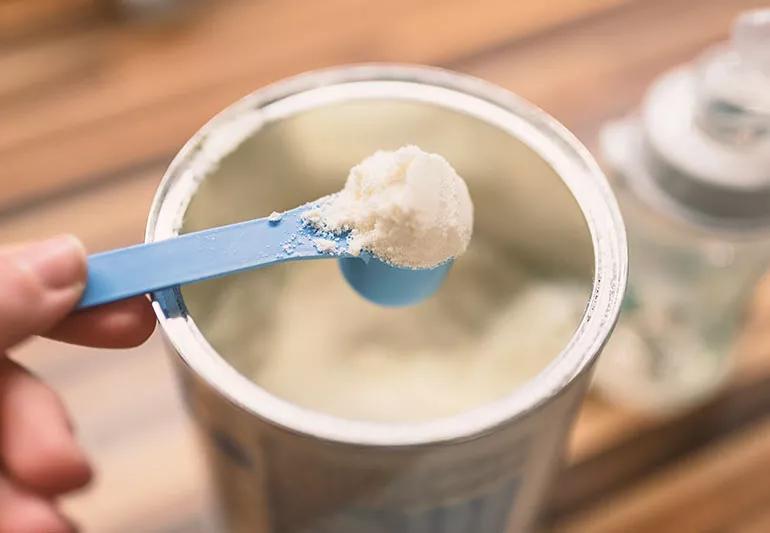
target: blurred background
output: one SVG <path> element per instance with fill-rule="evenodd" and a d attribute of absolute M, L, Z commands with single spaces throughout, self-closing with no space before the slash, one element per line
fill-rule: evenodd
<path fill-rule="evenodd" d="M 141 241 L 148 207 L 161 176 L 177 149 L 212 115 L 241 96 L 278 79 L 314 68 L 361 61 L 393 61 L 432 64 L 479 76 L 522 95 L 559 119 L 596 154 L 601 124 L 636 107 L 650 82 L 661 72 L 698 54 L 704 47 L 726 38 L 733 18 L 743 10 L 764 5 L 750 0 L 518 0 L 393 0 L 378 3 L 359 0 L 1 0 L 0 9 L 0 242 L 4 243 L 64 232 L 75 232 L 93 252 Z M 770 531 L 770 286 L 759 287 L 736 350 L 735 369 L 727 384 L 703 405 L 669 416 L 645 416 L 590 396 L 582 410 L 569 447 L 567 463 L 553 491 L 543 527 L 559 531 Z M 171 370 L 158 333 L 142 348 L 120 352 L 78 348 L 40 340 L 30 341 L 15 352 L 62 392 L 99 471 L 92 487 L 66 501 L 65 507 L 86 531 L 208 531 L 210 508 L 203 465 L 178 399 Z"/>

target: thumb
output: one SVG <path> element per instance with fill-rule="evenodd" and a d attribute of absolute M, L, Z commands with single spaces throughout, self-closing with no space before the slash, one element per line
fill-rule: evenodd
<path fill-rule="evenodd" d="M 69 313 L 80 297 L 85 283 L 86 273 L 86 255 L 83 245 L 74 236 L 64 235 L 47 240 L 28 244 L 0 247 L 0 350 L 4 350 L 31 335 L 44 333 Z"/>

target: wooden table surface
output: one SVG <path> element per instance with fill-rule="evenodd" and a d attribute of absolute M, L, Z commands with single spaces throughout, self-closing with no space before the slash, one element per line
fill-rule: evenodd
<path fill-rule="evenodd" d="M 593 149 L 600 123 L 633 107 L 657 73 L 692 56 L 703 47 L 725 37 L 734 15 L 761 2 L 742 0 L 558 0 L 539 2 L 441 0 L 370 2 L 359 0 L 296 1 L 292 0 L 222 0 L 165 26 L 132 23 L 107 17 L 98 0 L 3 0 L 0 5 L 0 242 L 30 239 L 61 231 L 75 232 L 93 252 L 140 241 L 149 202 L 159 179 L 176 150 L 207 118 L 240 96 L 274 80 L 312 68 L 350 62 L 381 60 L 435 64 L 480 76 L 515 91 L 552 113 Z M 544 527 L 559 531 L 596 532 L 639 531 L 770 531 L 770 332 L 770 284 L 760 292 L 737 354 L 737 370 L 726 390 L 705 407 L 670 420 L 649 420 L 590 397 L 586 402 L 571 440 L 567 463 L 550 500 Z M 205 474 L 190 427 L 182 411 L 158 334 L 142 347 L 122 352 L 79 348 L 36 339 L 14 351 L 60 390 L 76 419 L 82 441 L 95 458 L 99 476 L 91 488 L 66 500 L 65 506 L 87 532 L 181 532 L 210 530 Z"/>

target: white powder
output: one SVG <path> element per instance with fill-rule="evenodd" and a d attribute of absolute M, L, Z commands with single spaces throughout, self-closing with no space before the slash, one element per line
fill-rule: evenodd
<path fill-rule="evenodd" d="M 464 253 L 471 238 L 473 222 L 473 206 L 465 182 L 442 156 L 425 152 L 415 146 L 406 146 L 394 151 L 379 151 L 352 168 L 343 190 L 322 199 L 319 207 L 308 212 L 304 217 L 312 224 L 324 230 L 336 233 L 350 230 L 349 251 L 356 256 L 363 250 L 370 251 L 381 259 L 397 266 L 417 268 L 430 268 Z"/>
<path fill-rule="evenodd" d="M 270 223 L 276 223 L 282 220 L 283 214 L 276 211 L 273 211 L 267 218 Z"/>
<path fill-rule="evenodd" d="M 382 421 L 417 421 L 452 415 L 501 398 L 545 368 L 566 344 L 579 321 L 590 293 L 590 285 L 532 280 L 510 257 L 480 241 L 453 268 L 453 274 L 435 298 L 398 312 L 366 303 L 349 288 L 330 261 L 307 261 L 282 271 L 266 271 L 257 277 L 235 278 L 212 300 L 199 301 L 209 311 L 202 320 L 206 337 L 220 353 L 229 354 L 254 381 L 270 392 L 300 406 L 346 418 Z M 275 305 L 255 307 L 254 303 L 270 297 Z"/>
<path fill-rule="evenodd" d="M 315 247 L 319 252 L 324 253 L 337 253 L 337 244 L 334 240 L 323 238 L 316 238 L 312 240 Z"/>

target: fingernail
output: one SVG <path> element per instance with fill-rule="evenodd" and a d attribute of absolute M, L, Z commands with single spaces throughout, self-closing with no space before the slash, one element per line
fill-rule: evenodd
<path fill-rule="evenodd" d="M 62 235 L 50 239 L 31 244 L 22 248 L 15 253 L 15 258 L 18 263 L 33 273 L 41 282 L 44 286 L 50 289 L 63 289 L 83 284 L 85 273 L 85 251 L 81 242 L 75 237 L 71 235 Z"/>

